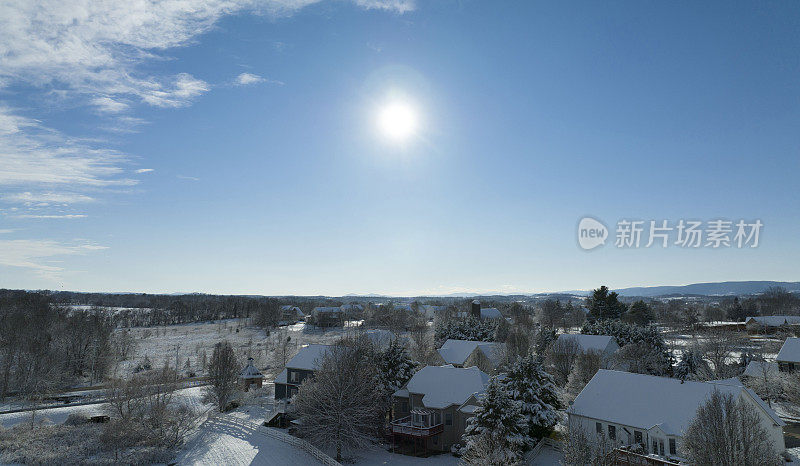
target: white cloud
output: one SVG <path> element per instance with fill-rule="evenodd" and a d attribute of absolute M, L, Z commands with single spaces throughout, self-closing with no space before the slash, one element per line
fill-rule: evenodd
<path fill-rule="evenodd" d="M 80 244 L 67 244 L 49 240 L 0 240 L 0 265 L 29 269 L 46 278 L 57 279 L 63 270 L 60 266 L 52 265 L 53 257 L 85 254 L 87 252 L 107 249 L 106 247 L 90 243 Z"/>
<path fill-rule="evenodd" d="M 84 203 L 93 202 L 95 199 L 87 195 L 74 193 L 63 193 L 49 192 L 43 193 L 21 192 L 20 193 L 6 194 L 1 199 L 10 203 L 35 204 L 44 203 L 67 204 Z"/>
<path fill-rule="evenodd" d="M 91 103 L 96 106 L 98 111 L 105 113 L 118 113 L 123 111 L 128 108 L 128 104 L 118 101 L 106 96 L 94 98 Z"/>
<path fill-rule="evenodd" d="M 176 175 L 177 178 L 186 180 L 195 181 L 200 181 L 200 178 L 190 176 L 182 175 L 178 174 L 180 175 Z"/>
<path fill-rule="evenodd" d="M 10 229 L 0 229 L 0 234 L 6 234 L 14 232 L 14 230 Z"/>
<path fill-rule="evenodd" d="M 265 79 L 258 75 L 246 72 L 240 74 L 236 79 L 236 84 L 241 85 L 246 85 L 258 83 L 265 81 Z"/>
<path fill-rule="evenodd" d="M 153 172 L 155 170 L 151 168 L 141 168 L 143 169 L 139 169 L 135 170 L 135 173 L 140 174 Z"/>
<path fill-rule="evenodd" d="M 88 215 L 80 214 L 56 214 L 48 215 L 30 214 L 14 215 L 13 218 L 22 219 L 71 219 L 86 218 Z"/>
<path fill-rule="evenodd" d="M 40 125 L 38 121 L 16 115 L 6 107 L 0 107 L 0 186 L 20 185 L 65 185 L 94 186 L 133 185 L 137 181 L 118 177 L 122 171 L 119 165 L 127 158 L 116 150 L 93 147 L 85 141 L 69 137 Z"/>
<path fill-rule="evenodd" d="M 366 9 L 377 9 L 391 11 L 398 13 L 404 13 L 412 11 L 416 8 L 415 1 L 413 0 L 354 0 L 354 3 Z"/>

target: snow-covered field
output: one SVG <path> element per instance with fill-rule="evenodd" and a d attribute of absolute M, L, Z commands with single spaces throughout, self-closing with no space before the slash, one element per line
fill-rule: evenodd
<path fill-rule="evenodd" d="M 70 414 L 83 414 L 89 416 L 104 414 L 105 404 L 95 404 L 91 405 L 75 406 L 36 410 L 34 419 L 37 424 L 41 422 L 45 423 L 60 424 L 64 422 Z M 177 391 L 175 395 L 179 401 L 191 407 L 197 412 L 203 412 L 211 406 L 202 402 L 203 392 L 203 387 L 193 387 Z M 0 424 L 5 428 L 9 428 L 18 424 L 31 421 L 32 412 L 19 412 L 0 415 Z"/>

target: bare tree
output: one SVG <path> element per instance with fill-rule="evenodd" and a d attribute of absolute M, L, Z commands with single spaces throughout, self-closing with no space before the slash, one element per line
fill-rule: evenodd
<path fill-rule="evenodd" d="M 713 370 L 713 376 L 718 379 L 726 378 L 734 375 L 728 365 L 727 362 L 734 350 L 738 349 L 741 345 L 741 341 L 740 336 L 732 332 L 719 331 L 711 333 L 705 342 L 701 346 L 704 358 L 711 366 Z"/>
<path fill-rule="evenodd" d="M 564 464 L 572 466 L 610 466 L 615 464 L 614 456 L 611 454 L 614 448 L 612 443 L 602 434 L 598 434 L 594 437 L 590 437 L 585 430 L 576 426 L 570 428 L 563 445 Z"/>
<path fill-rule="evenodd" d="M 722 466 L 742 466 L 777 465 L 783 463 L 762 425 L 760 416 L 754 407 L 743 399 L 735 399 L 733 395 L 715 390 L 706 403 L 699 408 L 696 417 L 687 429 L 684 439 L 685 454 L 692 464 L 712 464 Z"/>
<path fill-rule="evenodd" d="M 553 343 L 548 350 L 547 359 L 548 365 L 552 367 L 554 376 L 559 384 L 563 386 L 567 381 L 575 361 L 581 351 L 578 342 L 573 338 L 561 338 Z"/>
<path fill-rule="evenodd" d="M 224 411 L 236 392 L 238 388 L 240 368 L 234 350 L 229 342 L 226 340 L 215 344 L 208 368 L 208 373 L 210 385 L 207 390 L 206 394 L 217 406 L 220 412 Z"/>
<path fill-rule="evenodd" d="M 381 391 L 378 382 L 378 373 L 369 341 L 364 338 L 349 340 L 329 348 L 319 363 L 319 369 L 313 377 L 306 379 L 300 387 L 294 403 L 302 434 L 308 437 L 312 442 L 321 446 L 335 448 L 337 461 L 342 461 L 342 452 L 344 448 L 362 448 L 370 443 L 381 426 L 380 411 Z"/>
<path fill-rule="evenodd" d="M 587 351 L 578 355 L 575 361 L 573 369 L 569 375 L 567 384 L 564 391 L 564 397 L 566 402 L 570 402 L 574 400 L 580 392 L 603 365 L 603 361 L 602 354 L 597 351 Z"/>

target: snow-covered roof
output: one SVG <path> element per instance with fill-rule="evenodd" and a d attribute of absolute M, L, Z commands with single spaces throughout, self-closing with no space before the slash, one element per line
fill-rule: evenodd
<path fill-rule="evenodd" d="M 682 382 L 678 379 L 600 369 L 581 392 L 567 411 L 572 414 L 648 430 L 656 425 L 668 435 L 682 435 L 694 418 L 699 407 L 706 402 L 715 389 L 739 397 L 744 390 L 761 406 L 777 425 L 784 425 L 783 421 L 754 393 L 741 385 L 720 383 L 686 381 Z"/>
<path fill-rule="evenodd" d="M 787 338 L 777 356 L 775 361 L 784 362 L 800 362 L 800 338 L 792 337 Z"/>
<path fill-rule="evenodd" d="M 339 313 L 344 311 L 339 307 L 315 307 L 312 312 L 315 313 Z"/>
<path fill-rule="evenodd" d="M 391 344 L 391 343 L 396 337 L 393 332 L 383 329 L 372 329 L 364 332 L 365 336 L 371 341 L 373 345 L 381 347 L 385 347 Z"/>
<path fill-rule="evenodd" d="M 317 370 L 319 361 L 330 347 L 330 345 L 311 344 L 300 349 L 299 353 L 292 358 L 286 365 L 287 368 L 305 370 Z"/>
<path fill-rule="evenodd" d="M 483 308 L 479 311 L 481 311 L 481 318 L 484 319 L 499 319 L 503 317 L 499 310 L 495 308 Z"/>
<path fill-rule="evenodd" d="M 435 317 L 435 313 L 446 309 L 446 306 L 434 305 L 429 305 L 425 304 L 419 306 L 419 310 L 428 317 L 431 318 Z"/>
<path fill-rule="evenodd" d="M 478 406 L 470 404 L 462 406 L 459 410 L 460 411 L 468 414 L 472 414 L 478 407 Z"/>
<path fill-rule="evenodd" d="M 239 377 L 243 379 L 262 379 L 265 377 L 256 368 L 252 363 L 252 359 L 240 373 Z"/>
<path fill-rule="evenodd" d="M 274 383 L 280 383 L 285 384 L 288 382 L 288 378 L 287 369 L 284 369 L 277 377 L 274 381 Z"/>
<path fill-rule="evenodd" d="M 747 366 L 743 374 L 744 376 L 759 377 L 764 377 L 764 371 L 766 371 L 767 375 L 775 375 L 779 372 L 779 368 L 778 364 L 774 362 L 760 361 L 750 361 Z"/>
<path fill-rule="evenodd" d="M 337 309 L 339 309 L 343 312 L 362 311 L 364 309 L 362 305 L 358 304 L 344 304 Z"/>
<path fill-rule="evenodd" d="M 305 315 L 304 314 L 300 308 L 296 306 L 290 305 L 284 305 L 279 308 L 283 312 L 295 312 L 299 317 L 303 317 Z"/>
<path fill-rule="evenodd" d="M 424 406 L 429 408 L 442 409 L 454 405 L 460 405 L 464 403 L 474 394 L 484 392 L 489 380 L 489 376 L 476 367 L 466 368 L 457 368 L 450 365 L 443 366 L 427 366 L 415 373 L 405 387 L 410 393 L 423 395 L 422 400 Z"/>
<path fill-rule="evenodd" d="M 480 348 L 481 350 L 492 363 L 496 365 L 499 361 L 502 355 L 502 344 L 493 342 L 473 341 L 463 340 L 447 339 L 438 351 L 444 361 L 448 364 L 463 365 L 476 348 Z"/>
<path fill-rule="evenodd" d="M 605 352 L 608 351 L 614 351 L 619 348 L 613 336 L 603 335 L 568 334 L 561 334 L 558 338 L 557 342 L 572 341 L 576 341 L 582 352 L 591 351 Z"/>
<path fill-rule="evenodd" d="M 771 327 L 777 327 L 785 325 L 800 325 L 800 316 L 783 316 L 777 315 L 775 316 L 759 316 L 747 317 L 745 320 L 746 323 L 755 323 L 759 325 Z"/>

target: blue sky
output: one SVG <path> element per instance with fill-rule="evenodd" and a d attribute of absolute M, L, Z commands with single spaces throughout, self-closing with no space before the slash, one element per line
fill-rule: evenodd
<path fill-rule="evenodd" d="M 371 0 L 313 2 L 308 0 L 195 2 L 187 1 L 108 8 L 93 3 L 69 5 L 11 1 L 0 9 L 0 287 L 101 291 L 184 292 L 339 295 L 348 293 L 441 294 L 464 291 L 528 292 L 732 280 L 798 280 L 800 197 L 796 182 L 800 159 L 800 6 L 796 3 L 514 2 Z M 613 228 L 618 219 L 762 220 L 759 248 L 619 249 L 610 244 L 588 253 L 577 246 L 576 224 L 590 214 Z M 387 102 L 401 99 L 417 113 L 417 131 L 402 141 L 389 140 L 375 122 Z"/>

